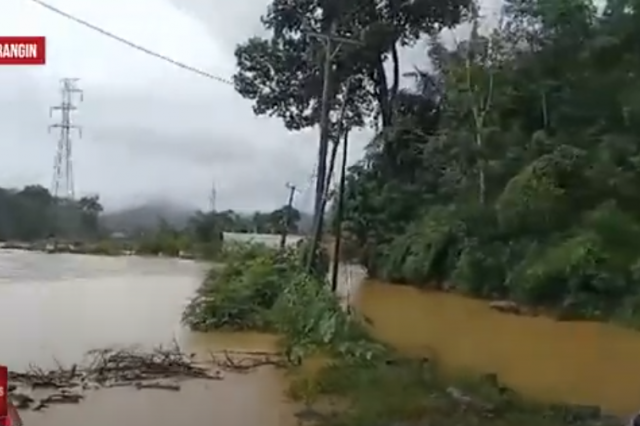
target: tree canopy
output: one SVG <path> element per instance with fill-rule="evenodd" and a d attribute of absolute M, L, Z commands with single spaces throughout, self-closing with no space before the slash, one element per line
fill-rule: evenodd
<path fill-rule="evenodd" d="M 431 36 L 428 53 L 433 69 L 412 72 L 416 87 L 399 105 L 394 126 L 379 134 L 369 146 L 363 160 L 350 169 L 347 194 L 347 228 L 371 274 L 394 281 L 441 286 L 446 282 L 458 290 L 485 297 L 505 297 L 572 310 L 588 316 L 613 315 L 627 317 L 640 312 L 638 270 L 640 263 L 640 194 L 637 190 L 640 179 L 640 63 L 633 46 L 639 34 L 639 12 L 632 2 L 609 1 L 601 12 L 587 0 L 560 0 L 552 3 L 533 0 L 507 1 L 498 29 L 482 35 L 472 14 L 470 36 L 447 47 L 436 34 Z"/>
<path fill-rule="evenodd" d="M 280 117 L 291 130 L 317 124 L 322 80 L 319 57 L 322 45 L 304 32 L 328 32 L 333 24 L 336 35 L 362 41 L 362 46 L 344 45 L 333 58 L 333 122 L 337 103 L 345 101 L 345 86 L 349 80 L 353 90 L 347 102 L 347 127 L 382 124 L 361 160 L 350 169 L 347 182 L 344 228 L 370 274 L 390 281 L 450 288 L 479 296 L 510 298 L 590 316 L 632 317 L 640 312 L 640 140 L 640 58 L 636 53 L 640 30 L 640 10 L 636 0 L 609 0 L 602 5 L 586 0 L 506 0 L 499 19 L 482 22 L 481 12 L 472 1 L 335 0 L 272 1 L 262 21 L 269 36 L 250 39 L 237 47 L 236 86 L 241 95 L 254 101 L 255 113 Z M 426 40 L 425 69 L 400 69 L 397 49 L 414 45 L 419 40 Z M 465 23 L 469 34 L 446 44 L 441 30 Z M 411 91 L 398 88 L 402 76 L 414 79 Z"/>
<path fill-rule="evenodd" d="M 241 95 L 254 101 L 254 111 L 260 115 L 266 114 L 282 118 L 288 129 L 299 129 L 315 125 L 319 122 L 321 96 L 323 83 L 321 66 L 322 42 L 306 36 L 310 33 L 329 33 L 361 42 L 359 46 L 344 44 L 334 54 L 333 91 L 331 98 L 343 97 L 348 81 L 350 95 L 347 109 L 350 125 L 361 126 L 373 117 L 380 118 L 384 126 L 391 125 L 393 118 L 393 103 L 398 93 L 401 75 L 398 51 L 401 47 L 413 46 L 424 35 L 458 24 L 471 4 L 469 0 L 449 0 L 444 2 L 432 0 L 305 0 L 301 1 L 273 0 L 261 22 L 270 33 L 269 37 L 254 37 L 239 45 L 236 50 L 238 70 L 234 77 L 236 88 Z M 387 62 L 391 64 L 390 74 L 384 69 Z"/>
<path fill-rule="evenodd" d="M 38 185 L 29 185 L 20 190 L 0 188 L 0 240 L 12 240 L 29 241 L 40 240 L 52 237 L 79 238 L 94 238 L 99 234 L 98 217 L 103 209 L 97 196 L 89 196 L 83 197 L 76 201 L 69 201 L 53 197 L 47 189 Z"/>

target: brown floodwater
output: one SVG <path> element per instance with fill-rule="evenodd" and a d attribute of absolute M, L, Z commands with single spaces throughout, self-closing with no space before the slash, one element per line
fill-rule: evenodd
<path fill-rule="evenodd" d="M 354 302 L 362 313 L 373 321 L 374 334 L 408 354 L 435 356 L 446 368 L 472 372 L 497 373 L 503 382 L 533 398 L 557 402 L 599 405 L 615 414 L 628 415 L 640 409 L 640 343 L 640 333 L 607 324 L 588 322 L 559 322 L 543 317 L 527 317 L 502 314 L 488 308 L 487 303 L 453 294 L 420 291 L 414 288 L 374 282 L 366 282 L 361 285 Z"/>
<path fill-rule="evenodd" d="M 275 337 L 258 334 L 197 334 L 189 332 L 179 325 L 181 312 L 201 280 L 204 267 L 188 261 L 126 257 L 116 258 L 0 251 L 0 362 L 15 370 L 26 369 L 31 362 L 40 366 L 54 366 L 56 361 L 67 365 L 80 361 L 87 350 L 116 345 L 137 345 L 151 347 L 177 340 L 186 351 L 204 355 L 211 350 L 229 349 L 275 351 Z M 293 420 L 294 408 L 282 396 L 286 383 L 280 372 L 266 367 L 253 374 L 227 374 L 222 381 L 188 381 L 181 392 L 170 392 L 159 390 L 108 389 L 91 393 L 85 401 L 77 405 L 55 406 L 40 413 L 29 411 L 22 413 L 26 426 L 109 426 L 116 424 L 143 426 L 165 426 L 188 423 L 193 426 L 217 424 L 228 426 L 246 426 L 250 425 L 285 426 L 296 424 Z"/>
<path fill-rule="evenodd" d="M 363 274 L 355 267 L 342 272 L 341 294 L 373 321 L 374 334 L 408 354 L 437 356 L 445 366 L 457 371 L 494 372 L 507 384 L 532 397 L 562 402 L 600 405 L 616 414 L 627 415 L 640 407 L 640 347 L 640 333 L 604 324 L 557 322 L 544 318 L 531 318 L 500 314 L 489 309 L 486 303 L 450 294 L 422 292 L 413 288 L 370 282 L 359 285 Z M 43 366 L 54 366 L 56 361 L 67 364 L 80 361 L 85 351 L 98 347 L 135 344 L 150 347 L 176 340 L 188 351 L 204 355 L 213 350 L 225 349 L 275 351 L 275 336 L 253 333 L 191 333 L 180 326 L 180 314 L 202 279 L 204 266 L 188 261 L 127 257 L 113 258 L 0 251 L 0 363 L 15 369 L 25 369 L 31 362 Z M 143 426 L 166 426 L 186 421 L 193 426 L 217 424 L 228 426 L 293 426 L 295 408 L 284 396 L 286 381 L 280 372 L 268 367 L 251 374 L 228 374 L 223 381 L 190 382 L 178 393 L 156 390 L 109 389 L 93 393 L 79 405 L 55 406 L 41 413 L 24 412 L 26 426 L 110 426 L 115 423 Z"/>

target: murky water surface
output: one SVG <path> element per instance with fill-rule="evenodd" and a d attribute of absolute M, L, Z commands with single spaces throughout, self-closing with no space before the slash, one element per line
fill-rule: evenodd
<path fill-rule="evenodd" d="M 640 408 L 640 333 L 598 323 L 560 323 L 544 318 L 528 318 L 500 314 L 489 309 L 485 303 L 450 294 L 426 293 L 411 288 L 367 282 L 359 286 L 360 273 L 342 273 L 342 295 L 351 297 L 362 312 L 374 321 L 375 334 L 409 354 L 437 355 L 447 367 L 497 373 L 507 384 L 534 397 L 576 403 L 601 405 L 618 414 L 627 414 Z M 204 267 L 188 261 L 126 257 L 116 258 L 0 251 L 0 363 L 22 370 L 32 363 L 46 366 L 79 361 L 87 350 L 104 346 L 136 344 L 150 347 L 177 339 L 185 350 L 203 354 L 217 349 L 275 350 L 275 337 L 261 334 L 195 334 L 182 329 L 179 321 L 182 310 L 200 282 Z M 187 422 L 193 426 L 217 424 L 228 426 L 292 426 L 294 408 L 284 398 L 285 379 L 276 370 L 265 368 L 254 374 L 228 375 L 223 381 L 191 382 L 179 393 L 150 390 L 113 389 L 96 392 L 80 405 L 56 406 L 42 413 L 25 412 L 26 426 L 109 426 L 116 424 L 143 426 L 168 426 Z"/>
<path fill-rule="evenodd" d="M 606 324 L 586 322 L 557 322 L 547 318 L 534 318 L 500 314 L 488 308 L 487 303 L 451 294 L 422 292 L 413 288 L 370 282 L 362 284 L 356 303 L 364 314 L 373 320 L 376 335 L 408 353 L 430 355 L 434 353 L 446 367 L 481 372 L 495 372 L 507 384 L 531 396 L 546 400 L 562 401 L 568 403 L 597 404 L 617 414 L 626 415 L 640 410 L 640 333 Z"/>
<path fill-rule="evenodd" d="M 274 337 L 257 334 L 193 334 L 180 327 L 181 312 L 201 280 L 204 267 L 191 262 L 176 260 L 145 259 L 129 257 L 113 258 L 0 251 L 0 362 L 14 369 L 22 369 L 33 363 L 43 366 L 54 366 L 55 362 L 68 363 L 79 362 L 86 351 L 98 347 L 136 344 L 151 347 L 177 339 L 185 350 L 203 354 L 221 348 L 261 350 L 274 350 Z M 27 426 L 74 426 L 78 425 L 111 426 L 115 424 L 143 426 L 205 425 L 246 426 L 252 425 L 283 426 L 291 425 L 293 408 L 283 399 L 285 382 L 278 372 L 266 367 L 253 375 L 227 375 L 223 381 L 190 382 L 178 393 L 156 390 L 110 389 L 92 393 L 86 401 L 77 405 L 55 406 L 41 413 L 25 412 L 23 416 Z"/>

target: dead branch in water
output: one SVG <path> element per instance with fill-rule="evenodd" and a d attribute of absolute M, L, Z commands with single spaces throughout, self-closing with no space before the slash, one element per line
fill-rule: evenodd
<path fill-rule="evenodd" d="M 23 372 L 10 371 L 9 377 L 13 390 L 10 394 L 12 400 L 18 408 L 32 408 L 38 410 L 45 408 L 51 404 L 68 403 L 78 403 L 84 398 L 82 391 L 91 389 L 130 386 L 140 389 L 161 389 L 175 391 L 181 390 L 177 381 L 188 379 L 222 379 L 222 373 L 195 361 L 195 354 L 185 354 L 175 341 L 170 347 L 160 346 L 150 351 L 145 351 L 138 348 L 108 348 L 89 351 L 83 364 L 75 364 L 68 368 L 56 361 L 57 367 L 49 370 L 33 365 Z M 44 389 L 52 392 L 37 401 L 30 394 L 31 390 Z"/>
<path fill-rule="evenodd" d="M 131 387 L 138 389 L 156 389 L 172 391 L 179 391 L 181 387 L 179 381 L 187 379 L 197 379 L 220 380 L 224 378 L 221 370 L 238 373 L 246 373 L 265 365 L 280 366 L 284 364 L 281 357 L 277 353 L 258 351 L 232 351 L 210 352 L 210 362 L 203 363 L 196 360 L 194 354 L 186 354 L 181 349 L 176 341 L 168 347 L 160 346 L 148 351 L 137 348 L 109 348 L 92 350 L 87 353 L 84 362 L 67 368 L 55 359 L 57 367 L 47 370 L 32 364 L 25 372 L 9 372 L 10 388 L 10 396 L 15 406 L 22 409 L 29 408 L 41 410 L 52 404 L 69 403 L 78 403 L 84 398 L 83 391 L 102 388 Z M 48 392 L 44 397 L 37 399 L 30 392 L 43 388 Z"/>
<path fill-rule="evenodd" d="M 209 352 L 211 362 L 223 370 L 238 373 L 248 373 L 260 367 L 267 366 L 284 367 L 285 363 L 281 355 L 278 353 L 259 351 L 238 351 L 225 350 L 218 352 Z"/>

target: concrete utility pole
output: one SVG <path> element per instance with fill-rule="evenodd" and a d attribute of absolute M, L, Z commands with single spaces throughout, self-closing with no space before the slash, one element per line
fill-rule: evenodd
<path fill-rule="evenodd" d="M 214 181 L 211 188 L 210 192 L 209 199 L 210 208 L 211 212 L 215 212 L 216 210 L 217 195 L 217 191 L 216 186 Z"/>
<path fill-rule="evenodd" d="M 286 186 L 289 190 L 289 192 L 286 210 L 284 213 L 282 220 L 282 230 L 280 242 L 280 249 L 284 249 L 286 246 L 286 240 L 288 233 L 288 229 L 291 219 L 291 211 L 293 207 L 293 203 L 295 194 L 298 191 L 296 185 L 287 182 Z"/>
<path fill-rule="evenodd" d="M 342 237 L 342 225 L 344 214 L 344 200 L 346 181 L 349 134 L 349 132 L 345 130 L 343 138 L 343 147 L 341 168 L 338 192 L 338 196 L 336 214 L 336 225 L 334 246 L 331 279 L 332 292 L 336 293 L 338 285 L 338 273 L 341 253 Z"/>
<path fill-rule="evenodd" d="M 331 95 L 332 89 L 331 84 L 333 59 L 344 44 L 359 46 L 364 44 L 357 40 L 336 36 L 337 24 L 333 22 L 328 33 L 305 32 L 308 37 L 317 39 L 322 42 L 324 50 L 323 79 L 323 86 L 321 102 L 320 131 L 320 138 L 319 142 L 314 207 L 314 231 L 312 244 L 309 255 L 308 264 L 309 268 L 313 267 L 320 238 L 322 237 L 327 174 L 327 158 L 329 147 L 330 125 L 329 116 L 331 109 Z"/>
<path fill-rule="evenodd" d="M 75 198 L 75 192 L 72 159 L 72 152 L 71 129 L 77 130 L 80 137 L 82 136 L 81 129 L 79 126 L 72 124 L 71 117 L 71 112 L 78 109 L 74 104 L 74 99 L 75 95 L 79 95 L 79 100 L 83 101 L 83 91 L 77 87 L 78 78 L 65 78 L 61 80 L 61 91 L 62 99 L 60 104 L 50 108 L 50 115 L 53 116 L 54 111 L 61 111 L 61 122 L 49 125 L 49 131 L 55 128 L 60 129 L 60 132 L 54 162 L 54 167 L 52 187 L 51 193 L 55 197 L 64 198 L 72 200 Z"/>

